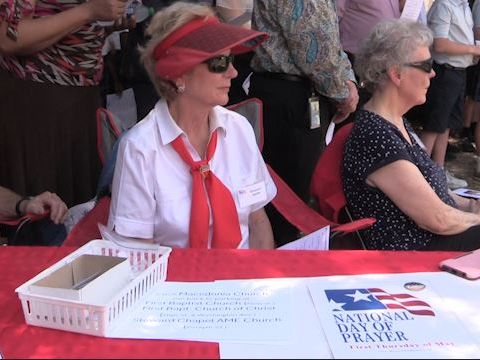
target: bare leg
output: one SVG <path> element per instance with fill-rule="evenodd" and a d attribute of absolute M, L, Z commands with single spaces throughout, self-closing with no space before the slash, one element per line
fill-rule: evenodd
<path fill-rule="evenodd" d="M 443 169 L 444 165 L 446 152 L 447 147 L 450 129 L 446 129 L 445 132 L 438 134 L 432 152 L 432 160 L 442 167 Z"/>
<path fill-rule="evenodd" d="M 424 144 L 426 148 L 426 152 L 430 155 L 432 154 L 432 151 L 435 144 L 436 140 L 440 133 L 427 131 L 422 131 L 420 135 L 421 139 Z"/>
<path fill-rule="evenodd" d="M 467 96 L 465 99 L 464 108 L 464 120 L 463 127 L 465 128 L 469 128 L 474 120 L 473 120 L 475 116 L 475 107 L 476 103 L 471 97 Z"/>

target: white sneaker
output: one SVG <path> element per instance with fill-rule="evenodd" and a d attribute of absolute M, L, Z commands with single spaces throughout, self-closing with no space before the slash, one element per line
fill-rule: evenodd
<path fill-rule="evenodd" d="M 448 170 L 445 170 L 445 172 L 447 180 L 448 187 L 452 190 L 454 190 L 460 188 L 464 188 L 468 187 L 468 183 L 464 180 L 456 177 L 451 174 Z"/>

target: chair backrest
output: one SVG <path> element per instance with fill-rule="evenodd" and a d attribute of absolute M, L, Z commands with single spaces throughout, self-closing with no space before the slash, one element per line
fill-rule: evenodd
<path fill-rule="evenodd" d="M 117 140 L 120 136 L 126 129 L 122 124 L 122 121 L 118 117 L 108 110 L 104 108 L 98 108 L 96 113 L 97 131 L 97 148 L 98 154 L 102 164 L 105 164 Z"/>
<path fill-rule="evenodd" d="M 257 98 L 250 98 L 235 104 L 228 106 L 228 110 L 229 109 L 238 113 L 244 116 L 250 123 L 253 127 L 256 139 L 258 145 L 260 150 L 264 149 L 263 148 L 264 135 L 263 130 L 263 104 L 261 100 Z"/>
<path fill-rule="evenodd" d="M 353 122 L 344 126 L 337 131 L 330 144 L 324 150 L 316 165 L 312 178 L 310 189 L 312 195 L 318 205 L 320 212 L 326 216 L 331 221 L 339 222 L 341 211 L 345 208 L 346 203 L 341 176 L 341 168 L 345 143 L 353 127 Z"/>

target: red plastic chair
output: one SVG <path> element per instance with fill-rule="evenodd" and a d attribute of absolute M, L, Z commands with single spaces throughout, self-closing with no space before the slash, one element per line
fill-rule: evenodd
<path fill-rule="evenodd" d="M 267 165 L 270 174 L 277 188 L 277 196 L 272 200 L 272 204 L 285 218 L 289 222 L 305 235 L 326 226 L 330 226 L 332 235 L 332 238 L 337 235 L 354 232 L 371 226 L 373 222 L 369 219 L 362 219 L 341 224 L 337 222 L 329 220 L 320 213 L 303 202 L 298 196 L 271 167 Z"/>
<path fill-rule="evenodd" d="M 105 164 L 106 160 L 107 160 L 109 155 L 112 150 L 115 143 L 120 136 L 125 130 L 122 125 L 118 117 L 105 108 L 99 108 L 96 112 L 97 136 L 97 151 L 102 164 Z"/>
<path fill-rule="evenodd" d="M 337 131 L 331 142 L 324 150 L 316 165 L 312 178 L 311 187 L 310 186 L 311 194 L 318 206 L 320 212 L 330 221 L 340 223 L 345 216 L 349 217 L 347 221 L 357 222 L 352 219 L 348 210 L 341 177 L 341 166 L 343 157 L 343 153 L 346 141 L 353 127 L 353 122 L 344 126 Z M 362 228 L 367 228 L 374 224 L 376 220 L 372 218 L 361 219 L 365 226 Z M 354 231 L 358 237 L 364 249 L 365 247 L 363 241 L 358 231 Z"/>
<path fill-rule="evenodd" d="M 326 226 L 330 226 L 332 235 L 332 239 L 338 235 L 356 233 L 360 230 L 370 227 L 375 221 L 374 219 L 362 219 L 341 223 L 336 219 L 328 218 L 323 216 L 323 212 L 319 212 L 309 206 L 303 201 L 298 196 L 278 174 L 267 164 L 269 172 L 277 188 L 277 195 L 272 201 L 273 205 L 282 216 L 304 234 L 308 234 L 321 228 Z M 249 121 L 254 129 L 260 150 L 263 148 L 263 104 L 261 100 L 257 98 L 251 98 L 231 106 L 228 108 L 245 116 Z"/>

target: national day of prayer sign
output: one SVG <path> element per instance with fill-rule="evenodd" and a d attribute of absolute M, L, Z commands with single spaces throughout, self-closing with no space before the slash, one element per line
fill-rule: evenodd
<path fill-rule="evenodd" d="M 311 279 L 308 286 L 334 358 L 476 358 L 480 352 L 475 339 L 455 316 L 435 290 L 434 285 L 414 273 L 409 274 L 346 276 L 335 276 Z"/>

